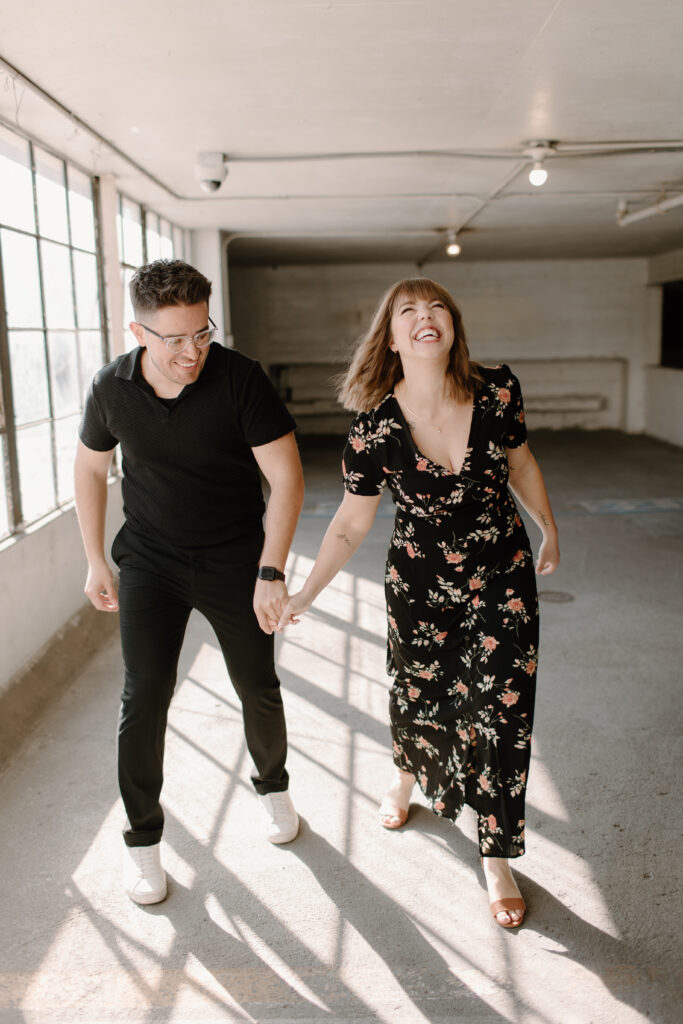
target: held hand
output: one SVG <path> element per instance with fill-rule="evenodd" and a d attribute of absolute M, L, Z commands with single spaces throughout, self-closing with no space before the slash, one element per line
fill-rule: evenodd
<path fill-rule="evenodd" d="M 560 557 L 559 546 L 557 536 L 543 538 L 536 563 L 536 573 L 540 575 L 550 575 L 557 569 L 560 561 Z"/>
<path fill-rule="evenodd" d="M 107 563 L 103 561 L 100 565 L 90 566 L 87 577 L 84 592 L 96 609 L 105 612 L 117 612 L 119 608 L 118 596 L 112 573 Z"/>
<path fill-rule="evenodd" d="M 276 630 L 281 631 L 286 625 L 299 623 L 301 615 L 310 608 L 312 601 L 304 595 L 303 589 L 290 597 L 282 612 Z"/>
<path fill-rule="evenodd" d="M 277 629 L 279 619 L 288 600 L 288 591 L 284 582 L 277 580 L 272 581 L 257 579 L 254 594 L 253 607 L 261 629 L 269 635 Z"/>

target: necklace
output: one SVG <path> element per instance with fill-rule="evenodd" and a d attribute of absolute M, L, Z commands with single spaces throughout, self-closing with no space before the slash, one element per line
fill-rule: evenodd
<path fill-rule="evenodd" d="M 419 419 L 432 429 L 441 434 L 443 428 L 456 410 L 453 408 L 442 422 L 439 426 L 433 424 L 410 408 L 410 407 L 403 397 L 402 400 L 403 404 L 408 412 Z M 409 421 L 409 426 L 412 431 L 416 426 L 415 422 Z"/>

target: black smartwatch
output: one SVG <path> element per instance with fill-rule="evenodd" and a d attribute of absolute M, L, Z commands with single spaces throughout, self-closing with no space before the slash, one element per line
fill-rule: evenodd
<path fill-rule="evenodd" d="M 285 581 L 286 578 L 284 573 L 280 571 L 276 568 L 271 566 L 259 566 L 257 574 L 258 579 L 270 581 L 278 580 Z"/>

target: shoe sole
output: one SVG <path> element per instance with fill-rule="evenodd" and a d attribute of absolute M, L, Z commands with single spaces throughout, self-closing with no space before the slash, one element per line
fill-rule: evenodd
<path fill-rule="evenodd" d="M 283 835 L 269 836 L 267 837 L 270 842 L 275 845 L 282 845 L 293 841 L 299 835 L 299 822 L 297 822 L 296 830 L 292 833 L 286 833 Z"/>
<path fill-rule="evenodd" d="M 134 902 L 140 905 L 150 905 L 162 902 L 167 898 L 168 890 L 166 887 L 162 893 L 137 894 L 133 892 L 126 890 L 128 897 Z"/>

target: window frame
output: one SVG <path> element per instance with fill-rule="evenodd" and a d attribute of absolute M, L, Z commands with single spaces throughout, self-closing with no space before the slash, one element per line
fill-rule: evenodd
<path fill-rule="evenodd" d="M 2 243 L 0 238 L 0 439 L 4 456 L 0 465 L 7 505 L 7 531 L 0 532 L 0 543 L 25 531 L 27 527 L 73 504 L 73 493 L 60 499 L 59 459 L 57 433 L 59 421 L 82 413 L 83 406 L 81 334 L 88 330 L 99 333 L 101 349 L 99 356 L 103 365 L 110 359 L 110 340 L 108 331 L 101 222 L 99 179 L 83 167 L 27 133 L 2 123 L 2 128 L 27 144 L 34 220 L 34 231 L 1 222 L 0 228 L 31 239 L 35 242 L 42 325 L 31 327 L 11 327 L 12 332 L 34 331 L 42 336 L 48 406 L 46 415 L 32 422 L 30 426 L 48 425 L 50 441 L 49 447 L 52 476 L 52 499 L 49 506 L 31 519 L 26 518 L 21 489 L 18 436 L 21 426 L 16 423 L 12 384 L 12 364 L 10 348 L 10 330 L 5 292 Z M 56 412 L 49 337 L 51 332 L 59 333 L 60 328 L 48 326 L 46 315 L 46 294 L 42 249 L 44 243 L 54 244 L 67 251 L 71 282 L 70 302 L 73 313 L 73 327 L 60 329 L 73 335 L 75 340 L 75 356 L 79 387 L 78 411 L 64 414 Z M 37 149 L 60 163 L 66 215 L 66 242 L 41 233 L 37 179 Z M 69 174 L 70 168 L 89 180 L 93 214 L 94 246 L 91 250 L 74 243 Z M 94 258 L 98 306 L 98 324 L 80 325 L 74 253 L 83 253 Z"/>

